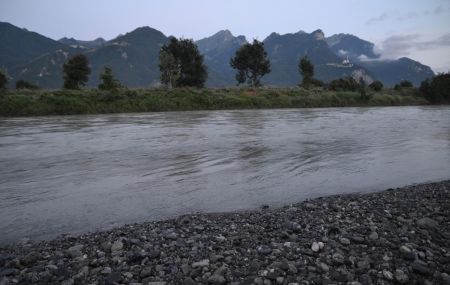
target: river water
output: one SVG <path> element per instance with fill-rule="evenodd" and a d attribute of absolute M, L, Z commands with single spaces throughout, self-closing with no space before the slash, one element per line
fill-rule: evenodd
<path fill-rule="evenodd" d="M 187 213 L 231 211 L 254 208 L 266 204 L 277 206 L 320 196 L 342 193 L 373 191 L 409 184 L 450 179 L 450 106 L 437 107 L 334 108 L 310 109 L 172 112 L 162 113 L 90 115 L 16 118 L 0 118 L 0 243 L 9 243 L 25 237 L 36 239 L 51 238 L 62 233 L 80 233 L 110 228 L 124 224 L 165 218 Z"/>

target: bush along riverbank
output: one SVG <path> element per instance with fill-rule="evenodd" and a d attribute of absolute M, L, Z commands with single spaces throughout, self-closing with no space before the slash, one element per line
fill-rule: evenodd
<path fill-rule="evenodd" d="M 413 92 L 408 93 L 390 90 L 363 96 L 357 92 L 314 90 L 307 90 L 300 88 L 285 89 L 281 88 L 262 88 L 255 91 L 247 89 L 234 88 L 226 89 L 198 89 L 185 88 L 181 89 L 149 89 L 133 90 L 121 89 L 114 91 L 104 91 L 92 89 L 51 91 L 39 90 L 22 90 L 7 92 L 0 95 L 0 116 L 28 116 L 51 115 L 89 114 L 167 111 L 202 110 L 235 109 L 278 108 L 336 107 L 359 106 L 386 106 L 423 105 L 430 104 L 427 100 Z"/>
<path fill-rule="evenodd" d="M 0 248 L 0 284 L 225 284 L 450 284 L 450 181 L 392 189 L 377 193 L 340 195 L 316 199 L 276 209 L 263 207 L 259 210 L 237 213 L 188 215 L 169 220 L 124 226 L 113 230 L 77 236 L 65 236 L 49 241 L 34 243 L 23 242 Z"/>

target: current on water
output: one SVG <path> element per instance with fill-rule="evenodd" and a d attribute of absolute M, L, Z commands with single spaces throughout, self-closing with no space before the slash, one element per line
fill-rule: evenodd
<path fill-rule="evenodd" d="M 50 238 L 62 233 L 79 233 L 114 227 L 124 224 L 165 218 L 187 213 L 232 211 L 255 208 L 263 204 L 278 206 L 320 196 L 342 193 L 383 190 L 391 187 L 450 178 L 450 106 L 436 107 L 333 108 L 313 109 L 172 112 L 162 113 L 92 115 L 14 118 L 0 118 L 0 243 L 12 242 L 24 237 L 35 239 Z"/>

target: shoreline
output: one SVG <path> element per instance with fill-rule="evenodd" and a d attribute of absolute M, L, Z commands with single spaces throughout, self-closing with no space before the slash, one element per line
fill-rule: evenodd
<path fill-rule="evenodd" d="M 450 284 L 450 180 L 439 182 L 415 185 L 375 192 L 358 194 L 345 194 L 317 198 L 279 208 L 263 207 L 257 210 L 227 213 L 192 214 L 166 220 L 127 225 L 111 230 L 75 236 L 65 235 L 52 240 L 35 243 L 16 243 L 0 247 L 0 284 L 160 284 Z"/>

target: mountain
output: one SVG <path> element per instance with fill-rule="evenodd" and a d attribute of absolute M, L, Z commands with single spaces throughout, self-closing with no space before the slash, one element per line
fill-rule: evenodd
<path fill-rule="evenodd" d="M 96 39 L 91 41 L 87 41 L 77 40 L 73 38 L 70 38 L 64 37 L 58 40 L 58 42 L 63 43 L 63 44 L 77 48 L 81 48 L 90 49 L 99 47 L 106 43 L 104 39 L 100 37 Z"/>
<path fill-rule="evenodd" d="M 403 80 L 407 80 L 412 82 L 414 86 L 419 86 L 421 82 L 427 78 L 430 78 L 434 76 L 434 73 L 429 66 L 424 65 L 419 62 L 413 60 L 405 57 L 395 60 L 390 60 L 370 61 L 360 62 L 359 64 L 363 66 L 369 70 L 378 80 L 382 81 L 385 86 L 392 87 L 396 84 Z"/>
<path fill-rule="evenodd" d="M 377 59 L 381 55 L 375 52 L 375 45 L 372 43 L 361 39 L 353 35 L 347 34 L 337 34 L 330 37 L 326 38 L 326 42 L 327 42 L 331 50 L 337 55 L 341 57 L 348 57 L 352 61 L 359 61 L 369 59 Z"/>
<path fill-rule="evenodd" d="M 100 38 L 93 41 L 82 41 L 71 38 L 65 38 L 55 41 L 37 33 L 18 28 L 8 23 L 0 23 L 0 69 L 10 77 L 10 87 L 16 80 L 23 79 L 45 88 L 60 88 L 63 83 L 62 67 L 69 57 L 78 53 L 83 53 L 88 57 L 92 71 L 87 86 L 96 87 L 99 81 L 98 77 L 105 65 L 111 67 L 115 77 L 128 87 L 142 87 L 155 86 L 159 84 L 158 54 L 161 46 L 169 40 L 162 32 L 149 27 L 141 27 L 107 42 Z M 392 86 L 402 80 L 408 80 L 417 86 L 423 80 L 434 75 L 429 67 L 408 58 L 403 58 L 396 60 L 381 60 L 379 54 L 375 52 L 374 44 L 352 35 L 339 34 L 326 38 L 321 29 L 310 33 L 300 32 L 281 35 L 273 32 L 263 41 L 271 63 L 272 72 L 262 78 L 263 84 L 277 86 L 297 86 L 301 80 L 298 70 L 298 63 L 300 58 L 307 55 L 315 66 L 315 77 L 326 82 L 345 76 L 363 77 L 368 80 L 379 79 L 387 86 Z M 236 86 L 235 72 L 229 64 L 237 49 L 247 41 L 244 36 L 234 36 L 229 30 L 224 30 L 196 42 L 208 68 L 208 78 L 206 85 L 210 87 Z M 348 57 L 351 62 L 344 61 Z"/>
<path fill-rule="evenodd" d="M 342 59 L 331 51 L 325 39 L 324 33 L 319 29 L 309 34 L 302 31 L 291 34 L 280 35 L 276 33 L 272 33 L 263 41 L 271 63 L 272 72 L 263 77 L 262 82 L 265 84 L 279 86 L 294 86 L 300 84 L 301 78 L 298 69 L 298 63 L 300 58 L 306 55 L 315 67 L 315 78 L 322 80 L 326 82 L 345 76 L 363 76 L 368 79 L 371 78 L 370 74 L 363 68 L 359 66 L 351 64 L 342 64 Z"/>
<path fill-rule="evenodd" d="M 44 54 L 53 52 L 59 49 L 66 47 L 64 44 L 58 42 L 34 32 L 27 31 L 26 29 L 22 29 L 8 23 L 0 22 L 0 70 L 4 71 L 8 74 L 10 74 L 12 69 L 18 66 L 27 64 L 29 62 L 33 59 Z"/>
<path fill-rule="evenodd" d="M 223 87 L 237 84 L 236 83 L 235 78 L 235 72 L 230 65 L 230 59 L 232 58 L 239 47 L 248 42 L 244 36 L 233 36 L 229 30 L 222 30 L 210 37 L 202 39 L 196 42 L 199 50 L 204 56 L 204 61 L 208 68 L 209 75 L 206 84 L 207 86 L 218 87 Z"/>
<path fill-rule="evenodd" d="M 112 68 L 114 76 L 123 84 L 130 87 L 146 87 L 157 84 L 159 80 L 158 55 L 161 47 L 168 39 L 165 35 L 158 31 L 149 27 L 142 27 L 109 41 L 98 47 L 93 49 L 79 48 L 74 48 L 67 46 L 52 53 L 48 53 L 33 60 L 27 66 L 15 71 L 14 74 L 15 80 L 24 79 L 34 84 L 48 88 L 59 88 L 63 85 L 62 66 L 69 57 L 77 53 L 83 53 L 88 57 L 91 69 L 91 72 L 87 86 L 92 87 L 96 87 L 99 82 L 98 78 L 104 66 L 108 66 Z"/>
<path fill-rule="evenodd" d="M 380 60 L 380 54 L 376 52 L 376 48 L 373 43 L 363 40 L 353 35 L 345 34 L 338 34 L 327 38 L 325 38 L 332 51 L 338 56 L 343 59 L 348 58 L 352 61 L 368 70 L 375 78 L 383 82 L 385 86 L 391 87 L 403 80 L 411 81 L 416 87 L 425 79 L 434 76 L 434 73 L 431 68 L 411 59 L 405 57 L 394 60 Z"/>

